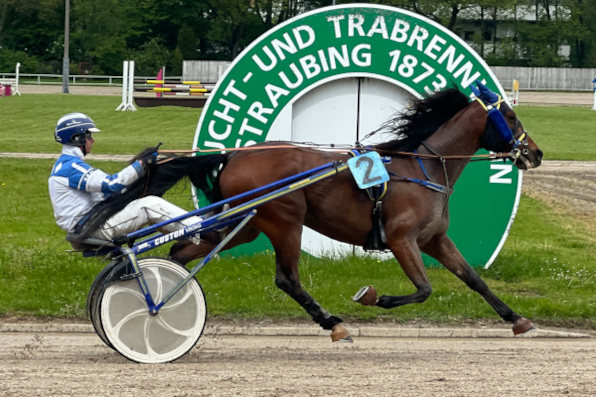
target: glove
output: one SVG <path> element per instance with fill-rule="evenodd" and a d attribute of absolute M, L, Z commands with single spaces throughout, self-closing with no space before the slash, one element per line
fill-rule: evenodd
<path fill-rule="evenodd" d="M 157 152 L 154 152 L 150 154 L 145 156 L 141 159 L 145 167 L 148 167 L 153 166 L 156 164 L 157 160 L 157 156 L 158 156 Z"/>

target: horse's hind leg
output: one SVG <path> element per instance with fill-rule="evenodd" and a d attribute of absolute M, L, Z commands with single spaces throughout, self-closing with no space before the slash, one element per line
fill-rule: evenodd
<path fill-rule="evenodd" d="M 276 269 L 275 284 L 299 304 L 312 318 L 318 324 L 324 329 L 332 331 L 331 336 L 333 341 L 352 341 L 347 330 L 340 325 L 341 319 L 330 314 L 313 298 L 302 288 L 299 276 L 299 261 L 301 253 L 302 224 L 305 208 L 294 196 L 292 202 L 285 202 L 277 201 L 261 208 L 259 213 L 255 219 L 255 226 L 263 232 L 269 239 L 275 251 Z"/>
<path fill-rule="evenodd" d="M 401 296 L 380 296 L 376 305 L 387 309 L 412 303 L 420 303 L 425 301 L 430 295 L 432 291 L 430 283 L 426 274 L 420 251 L 415 241 L 399 240 L 390 245 L 391 250 L 405 273 L 409 278 L 417 289 L 413 294 Z"/>
<path fill-rule="evenodd" d="M 514 312 L 492 292 L 485 282 L 480 277 L 476 271 L 468 264 L 450 238 L 445 234 L 436 236 L 423 247 L 423 251 L 437 260 L 465 283 L 473 290 L 479 293 L 493 308 L 504 320 L 513 323 L 513 331 L 516 335 L 525 333 L 535 328 L 530 320 L 520 316 Z"/>
<path fill-rule="evenodd" d="M 312 319 L 324 329 L 332 331 L 331 337 L 333 341 L 353 341 L 346 330 L 339 324 L 343 321 L 340 318 L 333 316 L 328 312 L 313 298 L 302 288 L 299 277 L 298 265 L 300 256 L 300 234 L 297 238 L 286 235 L 285 242 L 276 244 L 272 241 L 276 254 L 276 271 L 275 282 L 276 286 L 286 293 L 305 309 Z"/>

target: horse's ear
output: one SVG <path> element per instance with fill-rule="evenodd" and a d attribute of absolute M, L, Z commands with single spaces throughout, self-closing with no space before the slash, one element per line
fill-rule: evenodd
<path fill-rule="evenodd" d="M 476 87 L 472 85 L 470 85 L 470 87 L 475 96 L 479 98 L 481 97 L 481 94 L 477 87 Z"/>
<path fill-rule="evenodd" d="M 478 80 L 476 80 L 476 83 L 480 92 L 480 98 L 490 103 L 494 103 L 499 101 L 499 99 L 498 95 L 493 92 L 485 86 Z"/>

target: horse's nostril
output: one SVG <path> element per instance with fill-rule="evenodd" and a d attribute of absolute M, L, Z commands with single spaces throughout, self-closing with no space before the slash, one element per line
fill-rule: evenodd
<path fill-rule="evenodd" d="M 540 161 L 541 160 L 543 156 L 543 152 L 542 151 L 538 149 L 536 152 L 537 159 Z"/>

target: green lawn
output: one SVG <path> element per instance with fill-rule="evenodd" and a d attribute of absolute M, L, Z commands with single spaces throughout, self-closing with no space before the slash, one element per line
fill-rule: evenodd
<path fill-rule="evenodd" d="M 3 98 L 0 104 L 0 152 L 16 152 L 59 153 L 60 149 L 59 144 L 54 141 L 53 134 L 57 120 L 63 115 L 72 112 L 82 112 L 88 114 L 102 132 L 95 137 L 97 142 L 94 148 L 93 154 L 136 154 L 146 147 L 154 146 L 161 141 L 170 149 L 191 149 L 195 131 L 200 115 L 201 109 L 174 107 L 140 108 L 138 112 L 116 112 L 115 108 L 120 104 L 122 98 L 114 96 L 93 96 L 46 94 L 29 95 Z"/>
<path fill-rule="evenodd" d="M 0 152 L 27 152 L 50 153 L 59 152 L 60 148 L 53 140 L 53 131 L 58 118 L 67 113 L 77 111 L 86 113 L 92 117 L 102 132 L 97 138 L 98 143 L 93 150 L 97 154 L 135 154 L 146 147 L 155 145 L 160 141 L 164 143 L 164 149 L 190 149 L 200 115 L 200 109 L 173 107 L 141 108 L 136 112 L 116 112 L 115 110 L 122 98 L 113 96 L 88 96 L 49 94 L 43 94 L 4 98 L 0 104 Z M 515 109 L 526 129 L 544 152 L 546 160 L 596 160 L 596 136 L 593 132 L 596 127 L 596 113 L 587 108 L 567 107 L 544 107 L 520 106 Z"/>
<path fill-rule="evenodd" d="M 29 314 L 43 316 L 83 317 L 86 294 L 95 276 L 104 265 L 101 261 L 63 252 L 70 247 L 64 240 L 64 232 L 55 226 L 47 189 L 47 180 L 53 160 L 0 159 L 0 314 Z M 516 311 L 533 319 L 540 325 L 563 325 L 596 328 L 596 264 L 594 257 L 596 236 L 575 219 L 559 215 L 541 202 L 523 196 L 509 239 L 490 270 L 480 270 L 481 275 L 499 296 Z M 72 111 L 87 112 L 104 132 L 97 136 L 96 154 L 133 154 L 160 141 L 175 149 L 190 147 L 200 112 L 194 109 L 172 107 L 141 109 L 137 112 L 114 112 L 120 101 L 118 97 L 52 95 L 25 95 L 0 100 L 0 152 L 24 152 L 57 153 L 61 148 L 53 139 L 52 133 L 58 117 Z M 443 268 L 427 269 L 434 289 L 431 298 L 423 304 L 408 306 L 388 311 L 354 304 L 350 298 L 362 285 L 373 284 L 382 294 L 403 295 L 415 290 L 395 261 L 378 262 L 368 257 L 351 257 L 341 261 L 315 258 L 304 256 L 301 260 L 301 279 L 307 290 L 332 313 L 355 319 L 384 319 L 402 321 L 417 319 L 439 322 L 460 322 L 466 319 L 499 319 L 489 305 Z M 250 318 L 307 318 L 305 312 L 274 285 L 274 260 L 272 252 L 251 257 L 225 258 L 213 261 L 197 275 L 206 292 L 210 315 Z M 547 159 L 596 160 L 596 136 L 593 132 L 596 113 L 584 108 L 521 107 L 516 109 L 526 128 L 544 151 Z M 168 193 L 168 199 L 188 209 L 192 208 L 189 190 L 179 186 Z M 117 172 L 125 164 L 113 162 L 94 162 L 96 166 L 110 172 Z M 149 254 L 165 256 L 168 246 Z"/>
<path fill-rule="evenodd" d="M 516 113 L 531 137 L 534 139 L 544 153 L 544 160 L 577 160 L 592 161 L 596 160 L 596 117 L 596 113 L 589 108 L 571 107 L 550 107 L 520 106 L 515 108 Z"/>
<path fill-rule="evenodd" d="M 98 259 L 83 259 L 80 255 L 63 252 L 70 247 L 64 240 L 64 233 L 55 226 L 47 190 L 47 179 L 53 160 L 25 160 L 0 158 L 0 196 L 3 204 L 0 208 L 0 313 L 71 317 L 83 317 L 87 292 L 95 276 L 105 264 Z M 523 196 L 510 236 L 496 261 L 489 270 L 480 270 L 481 275 L 500 297 L 515 310 L 533 319 L 540 325 L 563 325 L 596 328 L 596 264 L 593 259 L 596 239 L 577 221 L 556 214 L 541 202 Z M 379 263 L 369 257 L 351 257 L 341 261 L 302 256 L 301 279 L 307 290 L 330 311 L 350 319 L 380 319 L 402 321 L 417 319 L 425 321 L 459 323 L 466 319 L 499 319 L 490 306 L 442 267 L 427 270 L 434 289 L 431 298 L 423 304 L 406 306 L 389 311 L 357 305 L 349 299 L 361 286 L 372 284 L 383 294 L 401 295 L 414 292 L 414 288 L 394 260 Z M 250 257 L 224 258 L 210 262 L 198 275 L 207 296 L 210 315 L 246 318 L 307 318 L 305 312 L 274 285 L 274 258 L 272 252 Z M 192 208 L 188 191 L 179 186 L 168 193 L 168 199 L 188 209 Z M 109 172 L 119 170 L 124 164 L 113 162 L 93 162 L 97 166 Z M 151 252 L 151 256 L 165 256 L 168 246 Z"/>

